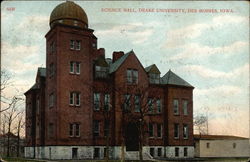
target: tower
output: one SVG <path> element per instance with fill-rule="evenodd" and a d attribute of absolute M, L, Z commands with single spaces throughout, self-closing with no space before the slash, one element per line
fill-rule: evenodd
<path fill-rule="evenodd" d="M 89 145 L 91 140 L 92 134 L 91 117 L 92 115 L 89 103 L 92 101 L 91 85 L 93 81 L 92 72 L 92 59 L 96 49 L 97 38 L 93 35 L 93 30 L 88 28 L 88 19 L 86 14 L 82 8 L 73 2 L 67 1 L 58 5 L 52 12 L 50 16 L 50 29 L 46 36 L 46 65 L 47 69 L 46 88 L 46 103 L 45 110 L 46 122 L 45 145 L 69 145 L 67 142 L 71 136 L 71 145 Z"/>

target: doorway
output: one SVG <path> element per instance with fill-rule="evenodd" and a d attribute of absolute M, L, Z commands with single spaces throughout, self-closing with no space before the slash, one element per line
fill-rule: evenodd
<path fill-rule="evenodd" d="M 138 128 L 136 124 L 137 123 L 128 123 L 126 127 L 125 134 L 126 139 L 125 140 L 126 147 L 126 151 L 139 151 L 139 133 Z"/>

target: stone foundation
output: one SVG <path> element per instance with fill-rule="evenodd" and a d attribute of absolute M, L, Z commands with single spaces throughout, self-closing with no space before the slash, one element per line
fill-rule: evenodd
<path fill-rule="evenodd" d="M 105 157 L 105 146 L 44 146 L 42 147 L 25 147 L 25 157 L 27 158 L 46 159 L 53 159 L 51 160 L 60 159 L 104 159 Z M 194 156 L 194 147 L 192 146 L 170 146 L 166 147 L 160 146 L 144 146 L 143 149 L 143 159 L 147 160 L 155 158 L 161 158 L 165 157 L 170 158 L 193 158 Z M 111 146 L 110 148 L 109 155 L 110 159 L 120 159 L 121 155 L 121 147 L 119 146 Z M 137 151 L 125 151 L 125 158 L 130 160 L 134 160 L 139 159 L 139 152 Z M 184 157 L 184 148 L 186 148 L 187 152 L 187 153 Z M 35 156 L 34 158 L 34 154 L 35 152 Z M 178 149 L 178 154 L 177 152 Z"/>

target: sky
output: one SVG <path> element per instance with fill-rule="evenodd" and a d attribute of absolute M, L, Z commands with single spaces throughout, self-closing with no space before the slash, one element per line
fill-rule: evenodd
<path fill-rule="evenodd" d="M 203 113 L 208 114 L 209 120 L 209 134 L 221 134 L 242 136 L 249 137 L 249 3 L 245 1 L 170 1 L 166 2 L 160 1 L 119 1 L 74 1 L 83 8 L 88 17 L 89 24 L 89 28 L 94 29 L 94 33 L 98 39 L 98 48 L 105 48 L 106 53 L 106 57 L 111 57 L 113 51 L 121 51 L 128 52 L 133 49 L 136 55 L 139 59 L 144 67 L 148 66 L 152 64 L 156 64 L 160 71 L 162 76 L 170 69 L 195 87 L 193 96 L 194 110 L 194 114 Z M 1 6 L 1 68 L 7 70 L 12 76 L 12 85 L 3 93 L 8 96 L 15 94 L 22 94 L 28 90 L 35 82 L 37 67 L 46 67 L 45 39 L 45 35 L 49 30 L 49 20 L 50 14 L 55 7 L 65 1 L 4 1 Z M 134 12 L 125 12 L 129 9 Z"/>

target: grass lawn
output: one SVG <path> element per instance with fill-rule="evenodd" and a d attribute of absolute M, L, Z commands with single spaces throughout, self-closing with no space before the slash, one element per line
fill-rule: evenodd
<path fill-rule="evenodd" d="M 40 161 L 35 160 L 31 160 L 23 158 L 4 158 L 2 159 L 8 162 L 32 162 L 30 161 L 35 162 L 45 162 L 47 161 L 38 160 Z"/>

